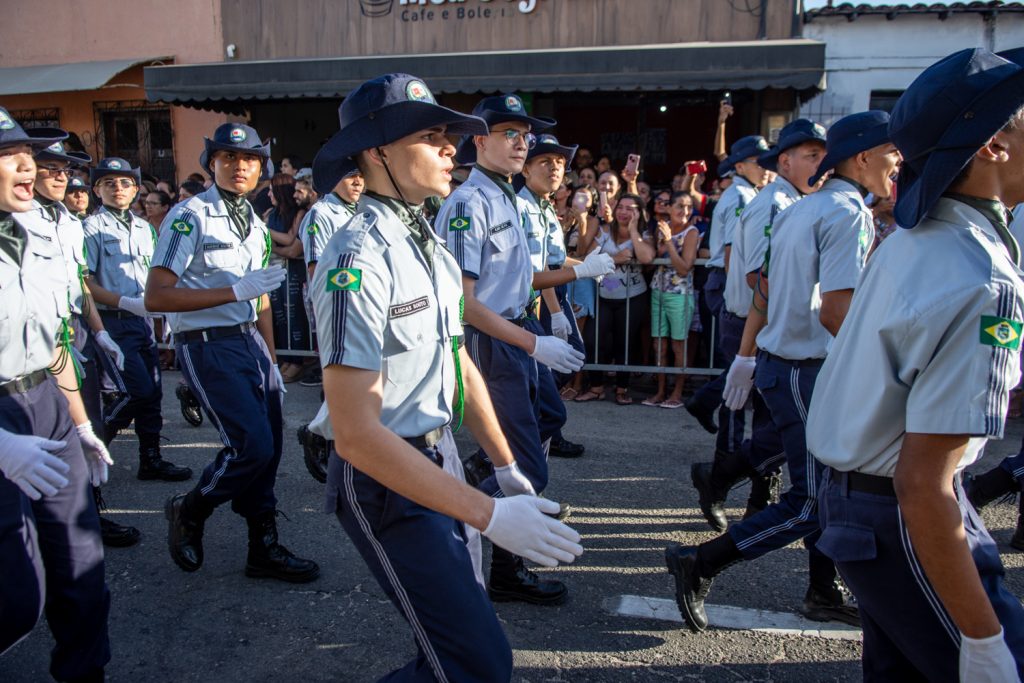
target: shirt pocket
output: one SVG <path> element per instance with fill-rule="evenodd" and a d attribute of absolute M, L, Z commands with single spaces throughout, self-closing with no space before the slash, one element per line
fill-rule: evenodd
<path fill-rule="evenodd" d="M 420 379 L 429 371 L 435 348 L 438 343 L 436 331 L 433 327 L 437 320 L 436 304 L 432 301 L 429 309 L 403 317 L 391 319 L 389 327 L 393 338 L 396 343 L 395 352 L 387 355 L 385 359 L 385 380 L 395 385 L 405 384 Z"/>
<path fill-rule="evenodd" d="M 203 248 L 203 260 L 204 264 L 208 270 L 212 270 L 235 269 L 240 263 L 239 249 L 233 244 L 225 245 L 221 245 L 217 243 L 204 243 Z"/>

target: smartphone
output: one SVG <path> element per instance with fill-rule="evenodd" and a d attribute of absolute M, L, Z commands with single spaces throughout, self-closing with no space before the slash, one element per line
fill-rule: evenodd
<path fill-rule="evenodd" d="M 705 161 L 701 160 L 687 164 L 686 169 L 687 173 L 691 175 L 705 174 L 707 171 L 707 166 Z"/>
<path fill-rule="evenodd" d="M 722 102 L 727 105 L 732 105 L 732 97 L 731 92 L 727 91 L 723 93 Z"/>
<path fill-rule="evenodd" d="M 599 208 L 601 213 L 604 213 L 608 205 L 608 201 L 607 192 L 603 190 L 599 192 Z"/>
<path fill-rule="evenodd" d="M 625 170 L 631 173 L 635 173 L 638 171 L 640 159 L 640 155 L 631 153 L 627 157 L 627 162 L 625 166 Z"/>
<path fill-rule="evenodd" d="M 573 208 L 579 213 L 585 212 L 587 208 L 588 199 L 585 193 L 581 192 L 577 192 L 573 198 Z"/>

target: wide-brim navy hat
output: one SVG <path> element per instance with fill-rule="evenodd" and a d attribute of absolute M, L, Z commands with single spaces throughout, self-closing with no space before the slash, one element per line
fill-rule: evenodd
<path fill-rule="evenodd" d="M 500 123 L 511 122 L 519 122 L 528 124 L 531 128 L 531 132 L 536 133 L 553 127 L 558 124 L 554 119 L 543 117 L 536 117 L 528 115 L 525 107 L 520 97 L 514 94 L 504 94 L 484 98 L 477 103 L 472 112 L 473 116 L 478 116 L 487 122 L 489 128 Z M 456 160 L 458 164 L 471 165 L 476 163 L 476 147 L 471 137 L 461 140 L 456 153 Z"/>
<path fill-rule="evenodd" d="M 109 176 L 121 176 L 133 178 L 137 186 L 141 184 L 141 171 L 138 167 L 132 168 L 129 162 L 122 158 L 116 157 L 109 157 L 101 160 L 95 167 L 90 170 L 90 183 L 94 185 L 103 178 Z"/>
<path fill-rule="evenodd" d="M 730 153 L 722 163 L 726 165 L 726 172 L 730 172 L 735 171 L 735 164 L 752 157 L 759 157 L 770 150 L 766 141 L 761 135 L 746 136 L 735 141 L 730 149 Z M 722 168 L 720 163 L 719 170 L 719 175 L 722 175 Z"/>
<path fill-rule="evenodd" d="M 317 192 L 324 194 L 331 192 L 339 181 L 357 168 L 355 157 L 362 151 L 386 145 L 418 131 L 446 125 L 446 133 L 450 135 L 485 135 L 488 131 L 487 123 L 478 117 L 464 114 L 437 104 L 433 95 L 421 79 L 405 73 L 391 73 L 366 81 L 348 95 L 339 108 L 339 121 L 341 129 L 318 151 L 313 163 L 313 185 Z"/>
<path fill-rule="evenodd" d="M 537 136 L 537 141 L 534 147 L 528 151 L 527 158 L 527 162 L 538 156 L 546 154 L 556 154 L 564 157 L 567 169 L 571 164 L 578 147 L 577 145 L 568 146 L 560 144 L 557 138 L 551 134 L 545 133 Z"/>
<path fill-rule="evenodd" d="M 83 166 L 89 164 L 92 160 L 90 156 L 81 152 L 67 151 L 62 141 L 57 141 L 50 145 L 37 151 L 34 156 L 37 161 L 54 161 L 66 163 L 75 166 Z M 66 132 L 59 129 L 48 129 L 56 132 L 60 132 L 67 136 Z"/>
<path fill-rule="evenodd" d="M 816 141 L 825 144 L 827 141 L 826 130 L 822 125 L 805 118 L 793 120 L 781 129 L 777 143 L 767 152 L 758 158 L 759 165 L 768 170 L 777 171 L 778 157 L 784 152 L 807 142 Z"/>
<path fill-rule="evenodd" d="M 17 145 L 28 145 L 35 151 L 66 139 L 68 135 L 65 131 L 53 128 L 39 128 L 31 129 L 27 132 L 13 119 L 5 108 L 0 107 L 0 148 L 4 148 Z"/>
<path fill-rule="evenodd" d="M 982 48 L 961 50 L 935 63 L 918 76 L 896 103 L 889 122 L 889 137 L 903 155 L 898 182 L 899 190 L 894 212 L 898 224 L 906 229 L 916 226 L 983 145 L 1008 122 L 1024 103 L 1024 67 Z"/>
<path fill-rule="evenodd" d="M 203 171 L 212 176 L 209 164 L 214 152 L 224 150 L 257 155 L 263 160 L 261 174 L 261 181 L 266 175 L 267 161 L 270 157 L 270 144 L 262 141 L 255 129 L 247 125 L 235 123 L 226 123 L 221 125 L 215 130 L 213 138 L 204 138 L 205 147 L 200 157 L 200 165 Z"/>
<path fill-rule="evenodd" d="M 77 191 L 84 191 L 88 192 L 90 188 L 86 185 L 87 184 L 78 177 L 74 177 L 69 180 L 66 190 L 66 193 Z"/>
<path fill-rule="evenodd" d="M 719 162 L 716 171 L 718 177 L 723 178 L 730 177 L 736 173 L 733 164 L 729 163 L 728 157 Z"/>
<path fill-rule="evenodd" d="M 809 186 L 814 186 L 822 176 L 842 162 L 862 152 L 889 142 L 888 124 L 889 116 L 887 112 L 874 110 L 847 115 L 832 125 L 827 133 L 826 154 L 820 163 L 816 172 L 808 181 Z"/>

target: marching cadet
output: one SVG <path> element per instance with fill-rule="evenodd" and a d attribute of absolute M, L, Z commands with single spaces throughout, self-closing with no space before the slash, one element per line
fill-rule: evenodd
<path fill-rule="evenodd" d="M 68 177 L 73 166 L 88 164 L 91 159 L 86 155 L 65 150 L 62 142 L 56 142 L 34 154 L 37 169 L 32 210 L 18 215 L 18 220 L 35 236 L 53 245 L 59 250 L 67 271 L 67 298 L 71 315 L 66 322 L 69 339 L 75 350 L 76 361 L 81 364 L 80 395 L 91 424 L 104 424 L 99 367 L 110 377 L 119 379 L 124 366 L 124 354 L 105 329 L 89 290 L 83 284 L 87 268 L 83 225 L 62 202 L 69 184 Z M 101 515 L 100 526 L 104 545 L 126 548 L 137 543 L 142 535 L 136 528 L 119 524 Z M 102 498 L 99 487 L 94 487 L 93 491 L 97 506 L 101 508 Z M 53 135 L 67 135 L 64 131 L 53 129 Z"/>
<path fill-rule="evenodd" d="M 987 439 L 1003 437 L 1009 391 L 1020 378 L 1019 350 L 1024 318 L 1019 246 L 1008 231 L 1006 208 L 1024 200 L 1024 68 L 979 48 L 959 51 L 926 69 L 899 98 L 888 130 L 904 157 L 894 214 L 901 228 L 872 257 L 823 369 L 807 423 L 807 447 L 826 468 L 820 507 L 822 534 L 817 547 L 832 558 L 857 599 L 864 622 L 864 679 L 1017 682 L 1024 671 L 1024 608 L 1003 583 L 1004 572 L 996 545 L 962 491 L 959 473 L 980 457 Z"/>
<path fill-rule="evenodd" d="M 540 434 L 538 402 L 540 365 L 557 372 L 571 373 L 582 367 L 583 355 L 557 336 L 545 335 L 537 317 L 533 269 L 522 216 L 525 208 L 512 187 L 511 177 L 521 171 L 536 138 L 530 130 L 550 128 L 555 121 L 528 116 L 520 97 L 512 94 L 483 98 L 472 111 L 487 122 L 490 131 L 462 139 L 455 161 L 461 164 L 475 164 L 467 180 L 448 196 L 435 219 L 435 225 L 461 267 L 465 305 L 466 341 L 471 355 L 485 381 L 500 424 L 520 467 L 539 495 L 548 484 L 547 443 L 552 434 Z M 497 546 L 493 551 L 488 592 L 494 601 L 520 600 L 537 604 L 559 604 L 567 598 L 568 590 L 560 581 L 542 580 L 525 566 L 522 559 Z M 480 484 L 480 489 L 491 496 L 502 495 L 493 473 Z M 483 449 L 476 459 L 486 459 Z"/>
<path fill-rule="evenodd" d="M 748 136 L 736 141 L 718 171 L 734 173 L 733 183 L 724 191 L 714 210 L 711 229 L 716 248 L 723 251 L 726 280 L 723 299 L 717 310 L 718 352 L 726 365 L 732 364 L 739 346 L 752 292 L 746 285 L 741 246 L 740 220 L 766 185 L 771 188 L 772 172 L 758 164 L 758 158 L 770 150 L 762 136 Z M 726 377 L 724 373 L 700 388 L 686 404 L 686 408 L 706 430 L 717 434 L 714 463 L 694 463 L 691 467 L 691 480 L 698 493 L 700 509 L 714 530 L 720 532 L 726 529 L 725 503 L 728 492 L 741 479 L 750 476 L 752 486 L 747 508 L 748 516 L 768 505 L 774 472 L 764 475 L 755 472 L 749 464 L 750 456 L 740 450 L 751 447 L 751 441 L 744 442 L 745 420 L 744 410 L 730 411 L 721 399 Z M 757 401 L 754 419 L 752 443 L 762 444 L 761 433 L 765 423 L 766 410 Z M 719 426 L 715 425 L 712 415 L 718 410 Z M 746 300 L 742 301 L 745 289 Z"/>
<path fill-rule="evenodd" d="M 72 215 L 80 221 L 84 221 L 88 214 L 90 202 L 89 187 L 81 178 L 75 177 L 71 177 L 68 181 L 63 203 Z M 78 159 L 82 163 L 87 163 L 91 162 L 91 158 L 86 155 L 81 156 L 86 157 Z M 84 160 L 88 157 L 88 161 Z"/>
<path fill-rule="evenodd" d="M 56 244 L 30 233 L 18 218 L 31 211 L 36 169 L 32 153 L 64 139 L 63 130 L 58 137 L 31 137 L 0 107 L 0 367 L 0 510 L 0 655 L 31 632 L 44 609 L 56 644 L 51 655 L 50 674 L 58 681 L 102 682 L 110 653 L 107 624 L 110 597 L 104 578 L 104 563 L 98 516 L 89 485 L 105 482 L 112 461 L 100 438 L 95 435 L 75 386 L 76 379 L 66 335 L 57 343 L 63 319 L 69 315 L 66 265 Z"/>
<path fill-rule="evenodd" d="M 543 331 L 573 344 L 573 348 L 582 353 L 583 343 L 567 298 L 566 284 L 590 272 L 576 266 L 585 262 L 567 258 L 561 224 L 550 198 L 562 183 L 566 167 L 570 164 L 576 147 L 561 146 L 554 135 L 541 133 L 535 146 L 529 150 L 522 172 L 524 183 L 518 194 L 523 203 L 522 216 L 534 272 L 532 287 L 540 292 L 547 315 L 548 324 Z M 552 372 L 545 366 L 538 365 L 538 392 L 539 412 L 538 425 L 542 442 L 550 439 L 549 454 L 561 457 L 581 457 L 584 452 L 584 446 L 570 442 L 562 436 L 561 430 L 568 418 Z M 593 269 L 593 277 L 601 277 L 614 271 L 615 265 L 610 255 L 595 252 L 586 259 L 588 269 Z M 569 260 L 569 267 L 562 267 Z"/>
<path fill-rule="evenodd" d="M 324 187 L 324 179 L 313 176 L 314 189 L 322 196 L 312 206 L 303 219 L 299 230 L 310 281 L 318 260 L 334 232 L 341 228 L 355 213 L 357 203 L 364 188 L 364 179 L 357 168 L 337 182 L 333 187 Z"/>
<path fill-rule="evenodd" d="M 104 158 L 90 173 L 90 181 L 103 206 L 83 222 L 89 274 L 85 281 L 97 305 L 103 325 L 124 354 L 123 386 L 117 386 L 124 398 L 112 406 L 106 416 L 104 440 L 109 444 L 134 418 L 134 429 L 139 441 L 139 466 L 136 478 L 143 480 L 183 481 L 193 476 L 190 468 L 177 466 L 162 458 L 160 448 L 162 384 L 154 329 L 143 302 L 143 294 L 156 240 L 155 230 L 144 220 L 134 215 L 130 209 L 141 181 L 141 173 L 121 157 Z"/>
<path fill-rule="evenodd" d="M 770 412 L 785 451 L 791 486 L 773 505 L 731 527 L 726 534 L 696 547 L 669 546 L 665 559 L 676 581 L 677 602 L 690 629 L 698 632 L 708 625 L 703 604 L 715 575 L 739 560 L 752 560 L 802 538 L 809 552 L 809 584 L 802 610 L 809 619 L 860 624 L 856 607 L 847 603 L 832 560 L 815 547 L 820 534 L 816 503 L 822 468 L 808 452 L 805 437 L 805 421 L 815 382 L 834 335 L 839 331 L 873 241 L 873 220 L 863 198 L 870 192 L 882 198 L 890 196 L 901 155 L 888 140 L 886 113 L 874 111 L 850 115 L 835 123 L 828 134 L 827 155 L 802 187 L 815 186 L 830 169 L 835 172 L 820 190 L 779 213 L 771 226 L 771 279 L 762 271 L 748 316 L 739 353 L 728 374 L 725 398 L 730 408 L 741 409 L 755 383 Z M 756 378 L 746 374 L 743 359 L 757 350 Z"/>
<path fill-rule="evenodd" d="M 176 206 L 164 220 L 146 287 L 146 307 L 167 312 L 186 382 L 219 432 L 224 447 L 204 470 L 192 491 L 171 497 L 166 503 L 171 557 L 183 571 L 198 571 L 204 560 L 202 540 L 205 523 L 216 507 L 230 500 L 233 511 L 245 518 L 248 528 L 248 553 L 244 574 L 298 583 L 312 581 L 320 575 L 317 563 L 294 556 L 277 538 L 275 482 L 282 451 L 282 412 L 284 387 L 275 358 L 269 293 L 283 282 L 287 272 L 282 266 L 267 267 L 271 246 L 269 232 L 245 197 L 258 183 L 271 151 L 249 125 L 225 123 L 206 142 L 199 164 L 215 181 L 208 190 Z"/>
<path fill-rule="evenodd" d="M 412 627 L 418 649 L 417 659 L 385 678 L 389 680 L 509 681 L 512 673 L 512 652 L 482 585 L 478 529 L 496 545 L 548 566 L 571 561 L 582 552 L 576 532 L 546 515 L 558 513 L 559 504 L 536 497 L 533 486 L 518 468 L 494 414 L 484 382 L 461 343 L 462 271 L 421 214 L 423 201 L 449 193 L 454 151 L 449 135 L 486 135 L 485 121 L 441 107 L 423 82 L 407 74 L 390 74 L 365 82 L 346 97 L 339 110 L 341 129 L 320 151 L 313 165 L 329 185 L 358 165 L 367 184 L 354 218 L 331 238 L 319 261 L 312 282 L 325 390 L 338 457 L 329 460 L 326 506 L 339 520 L 383 589 Z M 491 498 L 466 485 L 450 424 L 463 418 L 475 437 L 491 455 L 500 489 L 507 497 Z"/>

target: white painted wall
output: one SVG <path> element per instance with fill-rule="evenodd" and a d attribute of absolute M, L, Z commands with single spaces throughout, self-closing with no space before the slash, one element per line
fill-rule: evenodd
<path fill-rule="evenodd" d="M 802 106 L 800 114 L 827 125 L 850 113 L 868 110 L 871 90 L 904 90 L 922 70 L 946 55 L 961 49 L 981 46 L 995 51 L 1024 46 L 1024 13 L 1002 13 L 987 24 L 980 14 L 953 15 L 941 22 L 936 15 L 898 15 L 891 21 L 882 16 L 862 16 L 851 22 L 844 17 L 818 18 L 804 25 L 803 37 L 826 42 L 827 90 Z"/>

